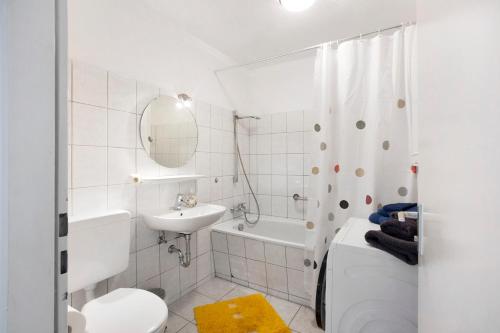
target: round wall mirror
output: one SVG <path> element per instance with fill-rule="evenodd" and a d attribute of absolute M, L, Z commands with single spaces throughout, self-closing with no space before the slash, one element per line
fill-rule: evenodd
<path fill-rule="evenodd" d="M 140 135 L 142 144 L 148 155 L 155 161 L 164 167 L 175 168 L 185 165 L 195 153 L 198 140 L 198 131 L 196 121 L 190 109 L 181 103 L 176 99 L 168 96 L 160 96 L 149 104 L 143 113 L 140 123 Z"/>

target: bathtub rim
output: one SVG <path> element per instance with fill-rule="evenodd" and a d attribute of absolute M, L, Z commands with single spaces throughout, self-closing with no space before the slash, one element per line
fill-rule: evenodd
<path fill-rule="evenodd" d="M 242 223 L 242 218 L 236 218 L 229 220 L 225 221 L 214 224 L 210 227 L 211 231 L 228 234 L 241 237 L 253 239 L 274 244 L 279 245 L 301 249 L 305 249 L 305 239 L 303 243 L 299 243 L 282 240 L 254 234 L 247 232 L 238 230 L 233 228 L 233 226 L 239 223 Z M 303 220 L 274 217 L 275 216 L 262 216 L 263 221 L 268 219 L 275 223 L 280 223 L 293 224 L 298 225 L 304 227 L 304 234 L 305 232 L 305 221 Z"/>

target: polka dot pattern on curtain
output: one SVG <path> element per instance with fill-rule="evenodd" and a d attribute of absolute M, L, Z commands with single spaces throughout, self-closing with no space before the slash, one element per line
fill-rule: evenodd
<path fill-rule="evenodd" d="M 306 241 L 304 257 L 310 260 L 310 267 L 304 267 L 305 288 L 314 300 L 317 273 L 312 267 L 316 262 L 320 265 L 336 230 L 351 217 L 367 217 L 383 204 L 415 201 L 415 177 L 409 176 L 408 165 L 412 164 L 410 152 L 410 116 L 413 110 L 410 98 L 406 99 L 406 93 L 410 91 L 407 79 L 412 62 L 406 64 L 406 56 L 413 54 L 410 43 L 404 43 L 408 35 L 405 30 L 397 32 L 390 36 L 381 36 L 368 43 L 344 43 L 342 48 L 333 48 L 326 44 L 318 51 L 315 65 L 314 96 L 309 127 L 311 131 L 310 165 L 306 170 L 310 176 L 309 181 L 306 226 Z M 379 57 L 381 51 L 391 57 Z M 358 66 L 360 59 L 369 60 Z"/>
<path fill-rule="evenodd" d="M 341 200 L 339 204 L 339 205 L 342 209 L 346 209 L 350 206 L 349 205 L 348 201 L 344 200 Z"/>
<path fill-rule="evenodd" d="M 355 175 L 358 177 L 363 177 L 365 173 L 364 169 L 362 168 L 357 168 L 355 171 Z"/>
<path fill-rule="evenodd" d="M 406 101 L 403 99 L 399 99 L 397 103 L 398 108 L 402 109 L 405 108 L 406 104 Z"/>
<path fill-rule="evenodd" d="M 364 129 L 366 127 L 366 123 L 362 120 L 360 120 L 356 122 L 356 128 L 358 128 L 360 130 Z"/>
<path fill-rule="evenodd" d="M 406 187 L 402 186 L 403 187 L 398 188 L 398 194 L 403 197 L 407 196 L 408 192 L 408 189 Z"/>
<path fill-rule="evenodd" d="M 366 195 L 365 199 L 365 203 L 368 205 L 370 205 L 373 201 L 372 197 L 370 195 Z"/>
<path fill-rule="evenodd" d="M 387 150 L 385 151 L 389 150 L 390 146 L 390 142 L 387 140 L 385 140 L 382 144 L 382 146 L 383 150 Z"/>

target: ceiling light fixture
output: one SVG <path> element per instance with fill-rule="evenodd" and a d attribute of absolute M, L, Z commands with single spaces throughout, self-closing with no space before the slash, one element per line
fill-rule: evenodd
<path fill-rule="evenodd" d="M 290 11 L 296 12 L 303 11 L 307 9 L 312 6 L 315 1 L 316 0 L 279 0 L 279 3 L 286 9 Z"/>

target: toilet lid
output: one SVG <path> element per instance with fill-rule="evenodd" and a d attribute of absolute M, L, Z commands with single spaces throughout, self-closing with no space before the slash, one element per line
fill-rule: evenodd
<path fill-rule="evenodd" d="M 165 302 L 155 295 L 147 291 L 139 289 L 123 288 L 113 291 L 103 296 L 88 302 L 81 311 L 85 316 L 87 324 L 86 329 L 88 333 L 152 333 L 159 329 L 166 320 L 168 314 L 168 310 Z"/>

